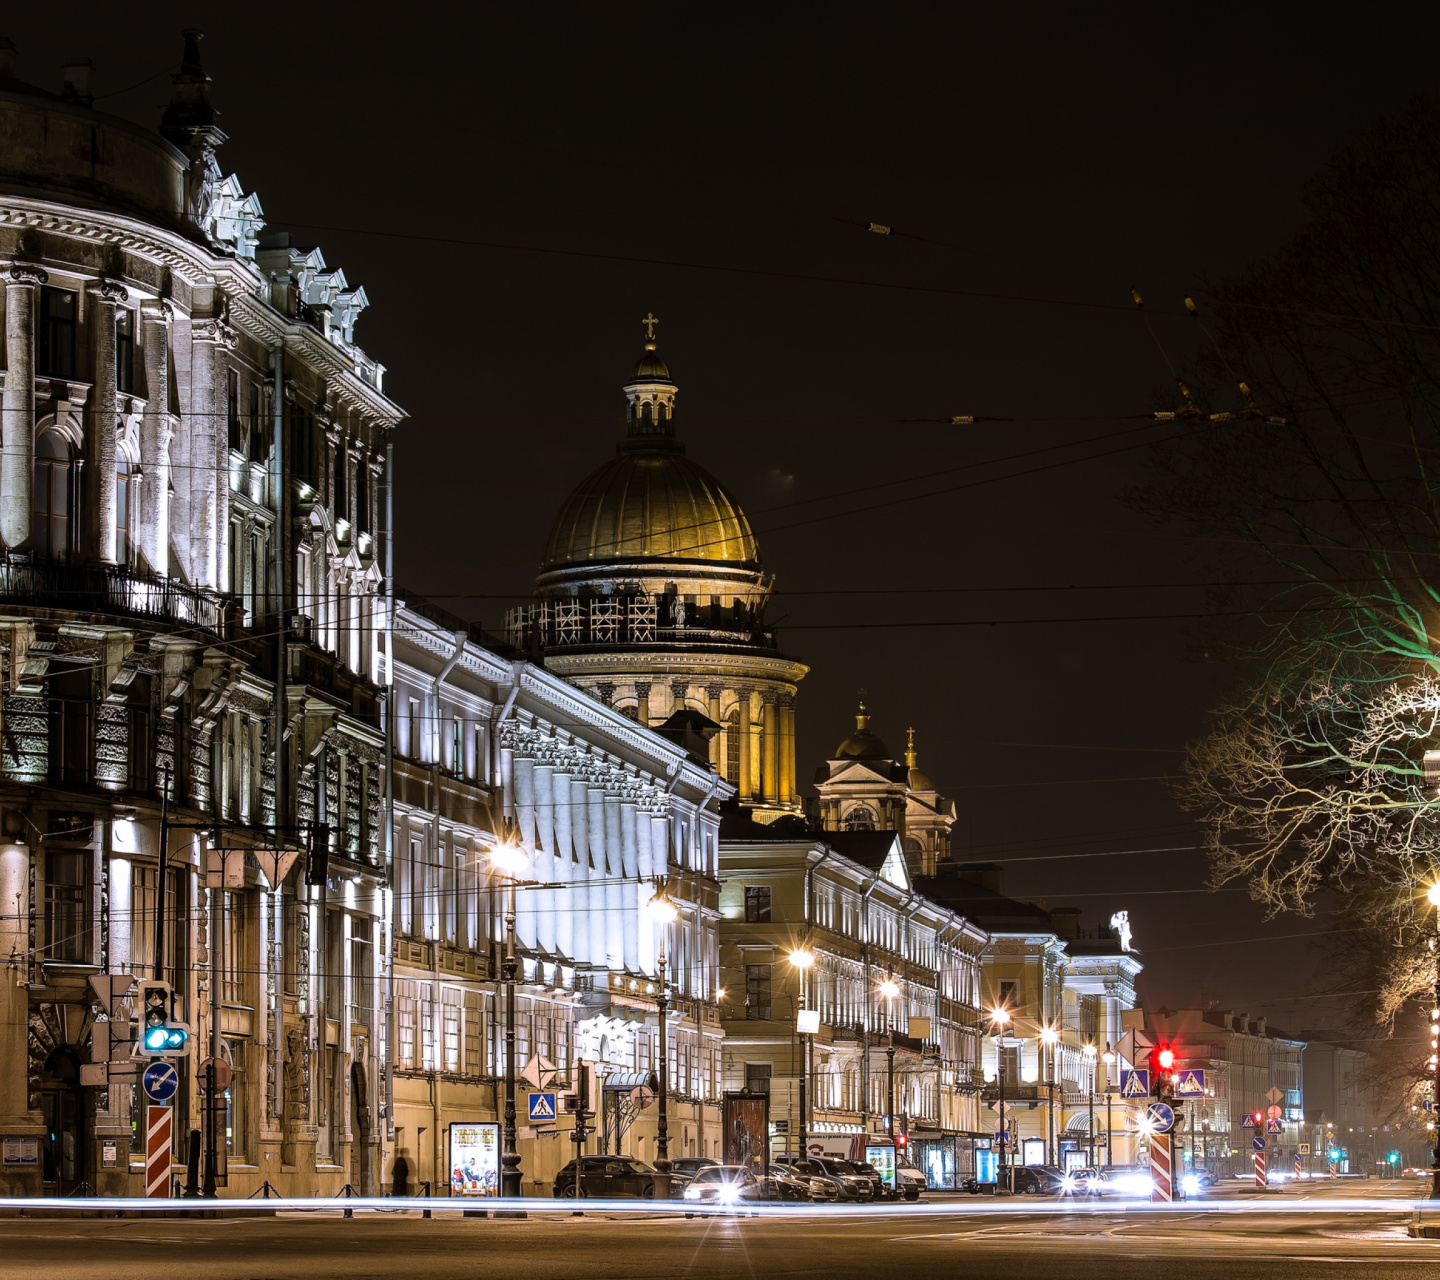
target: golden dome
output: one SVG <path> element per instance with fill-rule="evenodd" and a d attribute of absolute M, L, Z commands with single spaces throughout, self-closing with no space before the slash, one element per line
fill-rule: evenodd
<path fill-rule="evenodd" d="M 752 567 L 759 566 L 759 548 L 748 521 L 736 500 L 716 479 L 667 441 L 668 447 L 624 447 L 617 457 L 590 475 L 567 499 L 550 531 L 543 555 L 542 572 L 593 563 L 646 560 L 678 560 Z"/>

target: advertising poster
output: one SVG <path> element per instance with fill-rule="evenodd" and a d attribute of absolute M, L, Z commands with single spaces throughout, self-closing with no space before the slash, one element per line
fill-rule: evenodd
<path fill-rule="evenodd" d="M 451 1124 L 449 1131 L 450 1194 L 454 1196 L 479 1197 L 495 1197 L 499 1195 L 498 1187 L 500 1139 L 499 1125 L 495 1123 Z"/>
<path fill-rule="evenodd" d="M 867 1145 L 865 1152 L 866 1162 L 879 1172 L 885 1185 L 893 1190 L 895 1183 L 895 1148 L 889 1144 Z"/>
<path fill-rule="evenodd" d="M 746 1166 L 759 1176 L 765 1176 L 768 1160 L 768 1096 L 726 1093 L 723 1102 L 723 1158 L 725 1164 Z"/>

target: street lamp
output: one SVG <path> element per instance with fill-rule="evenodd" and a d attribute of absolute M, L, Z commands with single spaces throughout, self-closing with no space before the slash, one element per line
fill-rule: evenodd
<path fill-rule="evenodd" d="M 1106 1066 L 1107 1077 L 1105 1091 L 1107 1127 L 1107 1167 L 1113 1167 L 1113 1123 L 1111 1107 L 1112 1093 L 1112 1068 L 1117 1056 L 1107 1040 L 1107 1047 L 1101 1058 Z"/>
<path fill-rule="evenodd" d="M 1053 1026 L 1044 1026 L 1041 1031 L 1041 1039 L 1047 1050 L 1046 1071 L 1048 1117 L 1047 1128 L 1047 1164 L 1058 1165 L 1058 1153 L 1056 1147 L 1054 1094 L 1055 1090 L 1055 1055 L 1059 1034 Z"/>
<path fill-rule="evenodd" d="M 799 1155 L 802 1160 L 808 1158 L 808 1140 L 806 1120 L 807 1090 L 809 1067 L 807 1052 L 807 1034 L 803 1028 L 807 1020 L 803 1016 L 806 1011 L 806 972 L 815 964 L 815 955 L 802 947 L 791 951 L 788 957 L 790 964 L 799 972 L 800 986 L 800 1015 L 797 1019 L 797 1030 L 800 1040 L 801 1060 L 798 1133 L 799 1141 Z"/>
<path fill-rule="evenodd" d="M 1008 1132 L 1006 1124 L 1004 1082 L 1004 1028 L 1011 1018 L 1009 1011 L 1002 1007 L 992 1009 L 990 1016 L 997 1048 L 996 1054 L 999 1114 L 1000 1174 L 1001 1179 L 1008 1187 L 1008 1173 L 1007 1146 Z"/>
<path fill-rule="evenodd" d="M 670 1162 L 668 1154 L 668 1044 L 666 1018 L 668 1006 L 666 973 L 667 957 L 666 945 L 669 926 L 679 918 L 679 912 L 675 904 L 661 891 L 647 905 L 648 914 L 659 926 L 658 981 L 658 1000 L 659 1062 L 658 1081 L 659 1105 L 656 1141 L 656 1198 L 670 1199 Z"/>
<path fill-rule="evenodd" d="M 895 1051 L 893 1040 L 894 1031 L 893 1020 L 893 1001 L 900 995 L 901 987 L 888 975 L 879 985 L 879 993 L 891 1002 L 887 1016 L 888 1028 L 887 1068 L 888 1072 L 887 1095 L 887 1133 L 893 1145 L 895 1125 L 894 1071 Z"/>
<path fill-rule="evenodd" d="M 1440 952 L 1437 948 L 1437 942 L 1440 938 L 1440 882 L 1435 882 L 1428 887 L 1426 896 L 1431 905 L 1436 908 L 1436 938 L 1430 941 L 1429 947 L 1434 956 L 1436 966 L 1435 970 L 1430 1030 L 1432 1048 L 1429 1063 L 1432 1075 L 1432 1116 L 1440 1116 Z M 1440 1200 L 1440 1127 L 1436 1127 L 1436 1144 L 1432 1153 L 1432 1184 L 1429 1199 Z"/>
<path fill-rule="evenodd" d="M 1086 1058 L 1089 1107 L 1088 1127 L 1089 1145 L 1089 1167 L 1096 1168 L 1094 1156 L 1095 1149 L 1094 1130 L 1094 1094 L 1096 1046 L 1093 1042 L 1088 1042 L 1082 1046 L 1082 1052 Z"/>
<path fill-rule="evenodd" d="M 489 850 L 490 865 L 508 882 L 505 911 L 506 949 L 502 964 L 502 977 L 506 985 L 505 1084 L 501 1193 L 506 1198 L 519 1198 L 522 1193 L 522 1177 L 519 1169 L 520 1159 L 516 1146 L 515 1072 L 515 983 L 518 967 L 515 951 L 516 881 L 528 866 L 529 859 L 519 840 L 515 820 L 506 818 L 501 841 Z"/>

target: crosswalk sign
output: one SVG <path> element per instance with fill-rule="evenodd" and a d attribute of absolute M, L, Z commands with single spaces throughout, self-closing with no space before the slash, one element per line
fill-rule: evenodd
<path fill-rule="evenodd" d="M 1244 1117 L 1242 1123 L 1242 1129 L 1252 1129 L 1255 1127 L 1254 1122 L 1254 1118 L 1252 1114 L 1247 1113 Z"/>
<path fill-rule="evenodd" d="M 1121 1070 L 1121 1087 L 1120 1092 L 1122 1097 L 1145 1097 L 1149 1095 L 1150 1091 L 1149 1073 L 1148 1069 Z"/>
<path fill-rule="evenodd" d="M 1302 1156 L 1309 1156 L 1312 1150 L 1310 1144 L 1306 1143 L 1299 1143 L 1297 1149 L 1298 1154 Z"/>
<path fill-rule="evenodd" d="M 553 1122 L 556 1118 L 556 1096 L 553 1091 L 531 1092 L 529 1098 L 528 1116 L 530 1123 Z"/>
<path fill-rule="evenodd" d="M 1267 1132 L 1271 1134 L 1278 1134 L 1282 1132 L 1282 1128 L 1281 1121 L 1277 1119 L 1269 1119 L 1267 1122 Z"/>
<path fill-rule="evenodd" d="M 1204 1070 L 1185 1070 L 1177 1073 L 1175 1091 L 1178 1096 L 1203 1096 L 1206 1090 Z"/>

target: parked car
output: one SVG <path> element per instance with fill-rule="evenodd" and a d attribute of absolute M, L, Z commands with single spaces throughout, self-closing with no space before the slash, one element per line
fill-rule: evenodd
<path fill-rule="evenodd" d="M 692 1178 L 702 1170 L 706 1168 L 719 1166 L 720 1162 L 712 1158 L 700 1157 L 683 1157 L 670 1161 L 672 1174 L 678 1175 L 683 1174 L 687 1179 Z"/>
<path fill-rule="evenodd" d="M 1017 1166 L 1010 1169 L 1011 1189 L 1013 1194 L 1020 1195 L 1026 1194 L 1047 1195 L 1059 1193 L 1063 1188 L 1064 1175 L 1059 1170 L 1049 1166 Z"/>
<path fill-rule="evenodd" d="M 925 1175 L 919 1170 L 909 1165 L 897 1164 L 895 1170 L 895 1184 L 897 1193 L 909 1202 L 918 1201 L 921 1193 L 927 1189 L 928 1184 Z"/>
<path fill-rule="evenodd" d="M 630 1197 L 654 1199 L 656 1172 L 652 1166 L 632 1156 L 594 1155 L 581 1157 L 579 1195 L 583 1198 L 613 1198 Z M 576 1194 L 576 1161 L 572 1159 L 554 1178 L 553 1196 L 557 1198 L 574 1198 Z"/>
<path fill-rule="evenodd" d="M 1081 1169 L 1073 1171 L 1069 1176 L 1075 1183 L 1073 1190 L 1078 1193 L 1098 1196 L 1115 1195 L 1133 1198 L 1150 1198 L 1154 1188 L 1148 1166 L 1118 1166 L 1101 1169 Z"/>
<path fill-rule="evenodd" d="M 871 1185 L 871 1199 L 876 1200 L 893 1199 L 898 1195 L 885 1180 L 880 1171 L 868 1163 L 837 1159 L 836 1163 L 848 1172 L 867 1179 Z"/>
<path fill-rule="evenodd" d="M 709 1207 L 729 1207 L 754 1204 L 770 1198 L 768 1181 L 757 1176 L 748 1167 L 739 1165 L 718 1165 L 701 1169 L 681 1193 L 687 1205 L 703 1205 Z M 687 1208 L 686 1217 L 693 1218 L 696 1214 Z"/>
<path fill-rule="evenodd" d="M 813 1180 L 826 1180 L 834 1190 L 834 1200 L 860 1203 L 869 1201 L 872 1197 L 872 1185 L 869 1178 L 849 1172 L 841 1167 L 841 1162 L 827 1158 L 782 1157 L 775 1162 Z M 812 1192 L 812 1199 L 829 1198 L 817 1196 Z"/>

